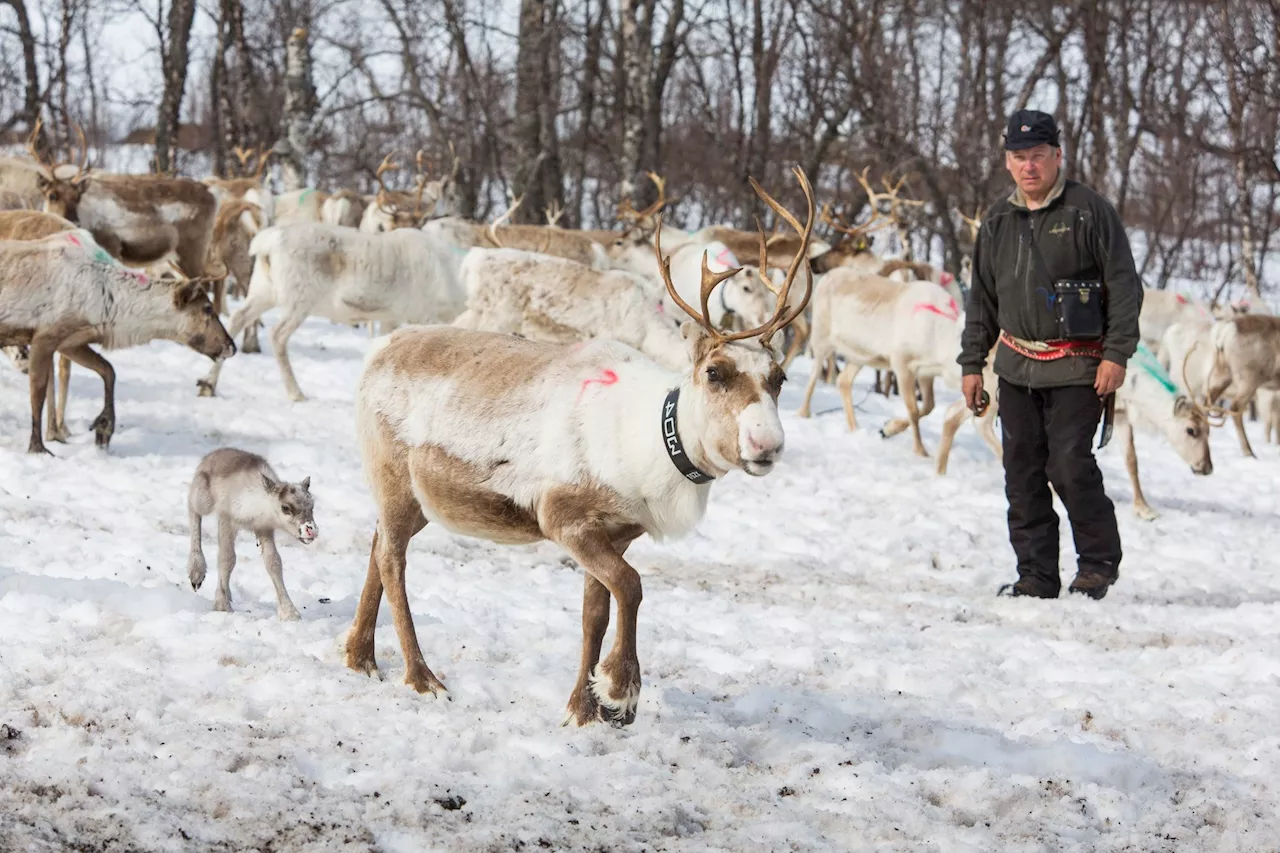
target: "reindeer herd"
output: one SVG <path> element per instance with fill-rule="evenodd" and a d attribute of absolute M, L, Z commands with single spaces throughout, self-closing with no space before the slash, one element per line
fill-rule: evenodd
<path fill-rule="evenodd" d="M 411 189 L 392 190 L 385 181 L 400 167 L 389 153 L 376 171 L 376 193 L 306 189 L 275 196 L 266 169 L 270 152 L 237 150 L 241 177 L 197 180 L 173 176 L 109 174 L 90 169 L 83 135 L 79 159 L 54 162 L 29 145 L 29 156 L 0 159 L 0 268 L 0 342 L 29 379 L 32 453 L 67 438 L 65 410 L 71 363 L 87 367 L 103 379 L 104 408 L 92 426 L 98 446 L 108 447 L 115 426 L 114 369 L 94 346 L 109 350 L 167 338 L 211 358 L 212 370 L 196 382 L 199 396 L 215 396 L 222 370 L 253 351 L 264 314 L 280 309 L 270 340 L 288 398 L 305 400 L 288 356 L 289 337 L 310 317 L 380 328 L 355 392 L 355 418 L 363 464 L 378 511 L 368 574 L 344 655 L 349 668 L 375 671 L 373 629 L 383 595 L 394 612 L 409 684 L 421 692 L 444 690 L 419 650 L 404 585 L 407 542 L 429 522 L 498 543 L 557 542 L 585 568 L 582 664 L 568 703 L 568 720 L 631 722 L 641 685 L 634 635 L 642 584 L 623 555 L 634 538 L 683 534 L 702 518 L 712 483 L 734 469 L 759 477 L 771 471 L 785 444 L 777 403 L 787 367 L 804 352 L 814 363 L 798 414 L 808 418 L 818 382 L 835 382 L 850 431 L 859 428 L 851 387 L 864 366 L 893 376 L 907 412 L 881 429 L 885 438 L 910 430 L 915 454 L 927 457 L 919 422 L 934 409 L 934 380 L 956 388 L 968 258 L 956 275 L 926 263 L 875 254 L 872 232 L 893 225 L 905 247 L 906 209 L 922 202 L 901 198 L 902 180 L 877 188 L 861 173 L 870 215 L 859 223 L 817 205 L 808 177 L 794 169 L 808 209 L 803 223 L 752 180 L 752 186 L 780 223 L 771 235 L 716 225 L 688 233 L 664 223 L 665 181 L 650 173 L 658 199 L 643 210 L 622 199 L 616 230 L 560 228 L 558 210 L 546 210 L 546 225 L 509 225 L 519 199 L 490 224 L 447 213 L 458 166 L 434 179 L 420 151 Z M 1139 516 L 1154 517 L 1139 484 L 1132 426 L 1144 422 L 1162 434 L 1196 474 L 1210 474 L 1209 429 L 1233 418 L 1244 454 L 1253 455 L 1241 419 L 1256 404 L 1270 440 L 1280 438 L 1280 318 L 1258 313 L 1220 315 L 1203 302 L 1165 291 L 1147 291 L 1141 318 L 1144 342 L 1118 395 L 1118 426 Z M 936 471 L 944 475 L 954 435 L 970 414 L 958 400 L 945 413 Z M 976 424 L 997 458 L 995 378 L 984 376 L 993 403 Z M 601 646 L 614 597 L 619 617 L 614 647 L 601 661 Z M 192 497 L 193 526 L 215 506 L 214 490 Z M 278 556 L 267 564 L 287 611 Z M 974 241 L 981 219 L 962 216 Z M 241 302 L 227 322 L 228 294 Z M 826 241 L 813 234 L 819 221 L 829 229 Z M 204 579 L 202 554 L 190 574 Z"/>

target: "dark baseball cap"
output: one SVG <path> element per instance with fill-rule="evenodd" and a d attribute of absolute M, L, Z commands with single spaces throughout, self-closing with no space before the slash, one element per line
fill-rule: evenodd
<path fill-rule="evenodd" d="M 1041 111 L 1025 109 L 1012 113 L 1004 137 L 1004 150 L 1021 150 L 1035 147 L 1042 144 L 1048 144 L 1055 147 L 1060 147 L 1059 140 L 1060 136 L 1058 127 L 1052 115 Z"/>

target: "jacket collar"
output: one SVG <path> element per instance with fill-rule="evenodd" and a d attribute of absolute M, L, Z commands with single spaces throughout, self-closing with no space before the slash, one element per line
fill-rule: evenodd
<path fill-rule="evenodd" d="M 1048 207 L 1061 196 L 1064 191 L 1066 181 L 1065 170 L 1060 167 L 1058 176 L 1050 192 L 1039 209 L 1043 209 Z M 1027 209 L 1026 199 L 1021 189 L 1016 186 L 1007 198 L 1010 204 L 1019 209 Z"/>

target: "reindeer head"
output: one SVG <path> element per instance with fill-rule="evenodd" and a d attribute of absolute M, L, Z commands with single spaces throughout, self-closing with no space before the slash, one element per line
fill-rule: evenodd
<path fill-rule="evenodd" d="M 828 203 L 823 206 L 821 218 L 839 237 L 830 250 L 813 259 L 814 272 L 825 273 L 850 262 L 853 258 L 871 252 L 873 233 L 890 223 L 872 204 L 870 219 L 860 223 L 850 223 L 841 216 L 834 213 Z"/>
<path fill-rule="evenodd" d="M 702 449 L 715 469 L 740 469 L 756 477 L 769 473 L 783 448 L 784 436 L 776 404 L 785 376 L 771 343 L 773 335 L 784 328 L 805 310 L 812 292 L 812 278 L 806 256 L 815 216 L 813 191 L 802 168 L 793 167 L 808 202 L 808 219 L 804 226 L 750 178 L 754 191 L 783 219 L 802 236 L 802 242 L 779 288 L 767 275 L 759 275 L 759 282 L 777 295 L 773 314 L 761 325 L 731 334 L 717 329 L 708 321 L 708 302 L 714 288 L 743 271 L 734 267 L 715 274 L 709 268 L 706 251 L 702 256 L 701 312 L 682 300 L 671 280 L 670 259 L 662 255 L 660 217 L 655 235 L 654 248 L 669 296 L 691 319 L 680 328 L 692 363 L 693 398 L 688 407 L 700 426 Z M 792 308 L 787 300 L 793 283 L 802 266 L 806 273 L 806 293 L 800 304 Z M 760 232 L 760 270 L 769 270 L 764 232 Z"/>
<path fill-rule="evenodd" d="M 89 184 L 91 173 L 87 170 L 88 148 L 84 133 L 78 125 L 75 129 L 80 140 L 81 156 L 74 175 L 67 177 L 58 173 L 73 164 L 69 160 L 56 163 L 43 157 L 38 151 L 35 144 L 40 131 L 42 121 L 37 119 L 28 143 L 28 151 L 47 174 L 40 174 L 37 180 L 39 189 L 44 198 L 43 210 L 73 222 L 78 221 L 78 205 Z"/>
<path fill-rule="evenodd" d="M 397 191 L 388 189 L 382 177 L 387 171 L 400 168 L 393 160 L 395 152 L 389 153 L 379 166 L 375 177 L 379 187 L 374 202 L 366 210 L 362 230 L 378 232 L 407 228 L 420 228 L 432 214 L 447 188 L 455 179 L 461 162 L 455 154 L 453 158 L 453 169 L 449 175 L 432 180 L 430 176 L 431 170 L 426 163 L 424 152 L 420 149 L 414 158 L 417 170 L 413 191 Z"/>
<path fill-rule="evenodd" d="M 273 522 L 276 529 L 294 535 L 304 544 L 311 544 L 318 536 L 318 529 L 314 519 L 314 499 L 309 490 L 310 477 L 296 484 L 277 481 L 264 472 L 262 476 L 263 486 L 269 497 L 275 501 Z"/>
<path fill-rule="evenodd" d="M 178 267 L 178 275 L 170 285 L 172 293 L 172 304 L 178 315 L 177 322 L 172 324 L 167 338 L 183 344 L 215 361 L 231 357 L 237 352 L 234 342 L 215 311 L 207 293 L 207 288 L 213 283 L 225 278 L 229 273 L 224 267 L 221 276 L 214 277 L 187 278 Z M 170 273 L 166 272 L 162 278 L 169 279 Z"/>
<path fill-rule="evenodd" d="M 1205 409 L 1185 395 L 1180 394 L 1173 400 L 1171 416 L 1159 419 L 1165 436 L 1179 456 L 1190 465 L 1193 472 L 1198 475 L 1210 475 L 1213 470 L 1209 444 L 1210 422 L 1209 416 Z"/>

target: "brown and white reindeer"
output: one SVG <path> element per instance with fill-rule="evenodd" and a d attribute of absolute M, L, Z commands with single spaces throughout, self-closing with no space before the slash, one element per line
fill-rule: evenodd
<path fill-rule="evenodd" d="M 58 233 L 77 230 L 75 224 L 56 215 L 34 210 L 0 211 L 0 240 L 37 240 Z M 46 399 L 46 441 L 65 441 L 70 435 L 65 421 L 72 361 L 64 354 L 59 354 L 57 375 L 51 373 Z M 176 255 L 170 254 L 152 263 L 131 266 L 153 278 L 166 278 L 176 285 L 187 282 L 176 262 Z M 20 371 L 26 375 L 29 371 L 29 347 L 4 347 Z"/>
<path fill-rule="evenodd" d="M 265 180 L 265 169 L 272 152 L 270 148 L 264 147 L 257 151 L 236 147 L 233 153 L 239 161 L 241 176 L 231 178 L 205 177 L 202 182 L 211 189 L 220 207 L 232 201 L 243 201 L 257 206 L 262 212 L 265 225 L 271 223 L 274 212 L 274 197 Z M 252 174 L 249 169 L 248 161 L 256 156 L 256 164 Z"/>
<path fill-rule="evenodd" d="M 377 170 L 375 176 L 379 189 L 373 201 L 365 207 L 360 221 L 359 230 L 374 233 L 404 228 L 419 228 L 431 217 L 439 201 L 456 177 L 460 164 L 459 158 L 454 156 L 453 169 L 449 175 L 432 180 L 423 151 L 419 149 L 415 158 L 417 169 L 414 188 L 410 191 L 391 190 L 386 185 L 383 177 L 386 172 L 400 168 L 393 160 L 395 152 L 387 154 Z"/>
<path fill-rule="evenodd" d="M 48 452 L 41 437 L 41 411 L 46 399 L 54 352 L 60 352 L 103 377 L 105 406 L 93 425 L 98 446 L 106 448 L 114 431 L 114 369 L 88 344 L 99 343 L 110 349 L 134 346 L 159 338 L 180 342 L 216 361 L 233 355 L 235 348 L 200 286 L 189 282 L 176 285 L 124 267 L 95 242 L 89 232 L 81 229 L 56 234 L 39 240 L 0 241 L 0 345 L 25 344 L 30 348 L 29 380 L 32 426 L 28 452 Z"/>
<path fill-rule="evenodd" d="M 582 232 L 553 225 L 504 224 L 519 207 L 522 201 L 522 197 L 517 199 L 492 222 L 487 225 L 469 222 L 457 217 L 446 217 L 462 245 L 469 247 L 518 249 L 567 259 L 596 270 L 608 270 L 612 263 L 606 246 Z"/>
<path fill-rule="evenodd" d="M 217 206 L 213 193 L 201 182 L 184 178 L 153 175 L 112 174 L 87 171 L 87 151 L 81 131 L 82 158 L 78 173 L 68 178 L 57 165 L 43 161 L 33 146 L 31 152 L 47 171 L 40 179 L 45 211 L 61 216 L 93 234 L 97 243 L 113 256 L 129 264 L 146 264 L 173 252 L 187 275 L 196 278 L 205 276 L 205 267 Z"/>
<path fill-rule="evenodd" d="M 405 682 L 422 694 L 446 689 L 424 661 L 404 588 L 408 541 L 431 520 L 451 531 L 504 544 L 525 544 L 547 539 L 561 545 L 584 568 L 583 639 L 579 675 L 569 699 L 565 721 L 585 725 L 601 720 L 624 726 L 635 719 L 642 679 L 635 638 L 642 592 L 640 575 L 624 556 L 629 544 L 646 532 L 658 539 L 689 533 L 704 515 L 712 482 L 736 469 L 758 477 L 771 472 L 785 445 L 776 401 L 785 377 L 770 348 L 770 338 L 803 310 L 789 310 L 787 297 L 803 259 L 803 251 L 784 277 L 774 314 L 763 327 L 722 334 L 707 321 L 707 308 L 716 284 L 736 271 L 704 272 L 700 312 L 681 300 L 667 275 L 666 287 L 691 319 L 682 326 L 690 363 L 683 375 L 663 369 L 632 348 L 610 340 L 563 346 L 447 327 L 402 328 L 374 345 L 356 392 L 356 423 L 364 468 L 378 511 L 366 581 L 344 651 L 347 667 L 371 674 L 377 671 L 373 636 L 383 594 L 391 607 L 406 664 Z M 813 192 L 801 168 L 794 168 L 809 204 L 804 227 L 752 180 L 754 191 L 807 238 L 814 221 Z M 618 623 L 612 651 L 599 660 L 612 598 L 617 600 Z"/>
<path fill-rule="evenodd" d="M 1242 419 L 1245 408 L 1259 390 L 1274 392 L 1280 391 L 1280 317 L 1266 314 L 1245 314 L 1217 322 L 1210 331 L 1210 340 L 1216 357 L 1205 389 L 1209 403 L 1226 397 L 1228 410 L 1237 421 L 1237 431 L 1243 453 L 1251 458 L 1255 455 L 1243 429 Z"/>

